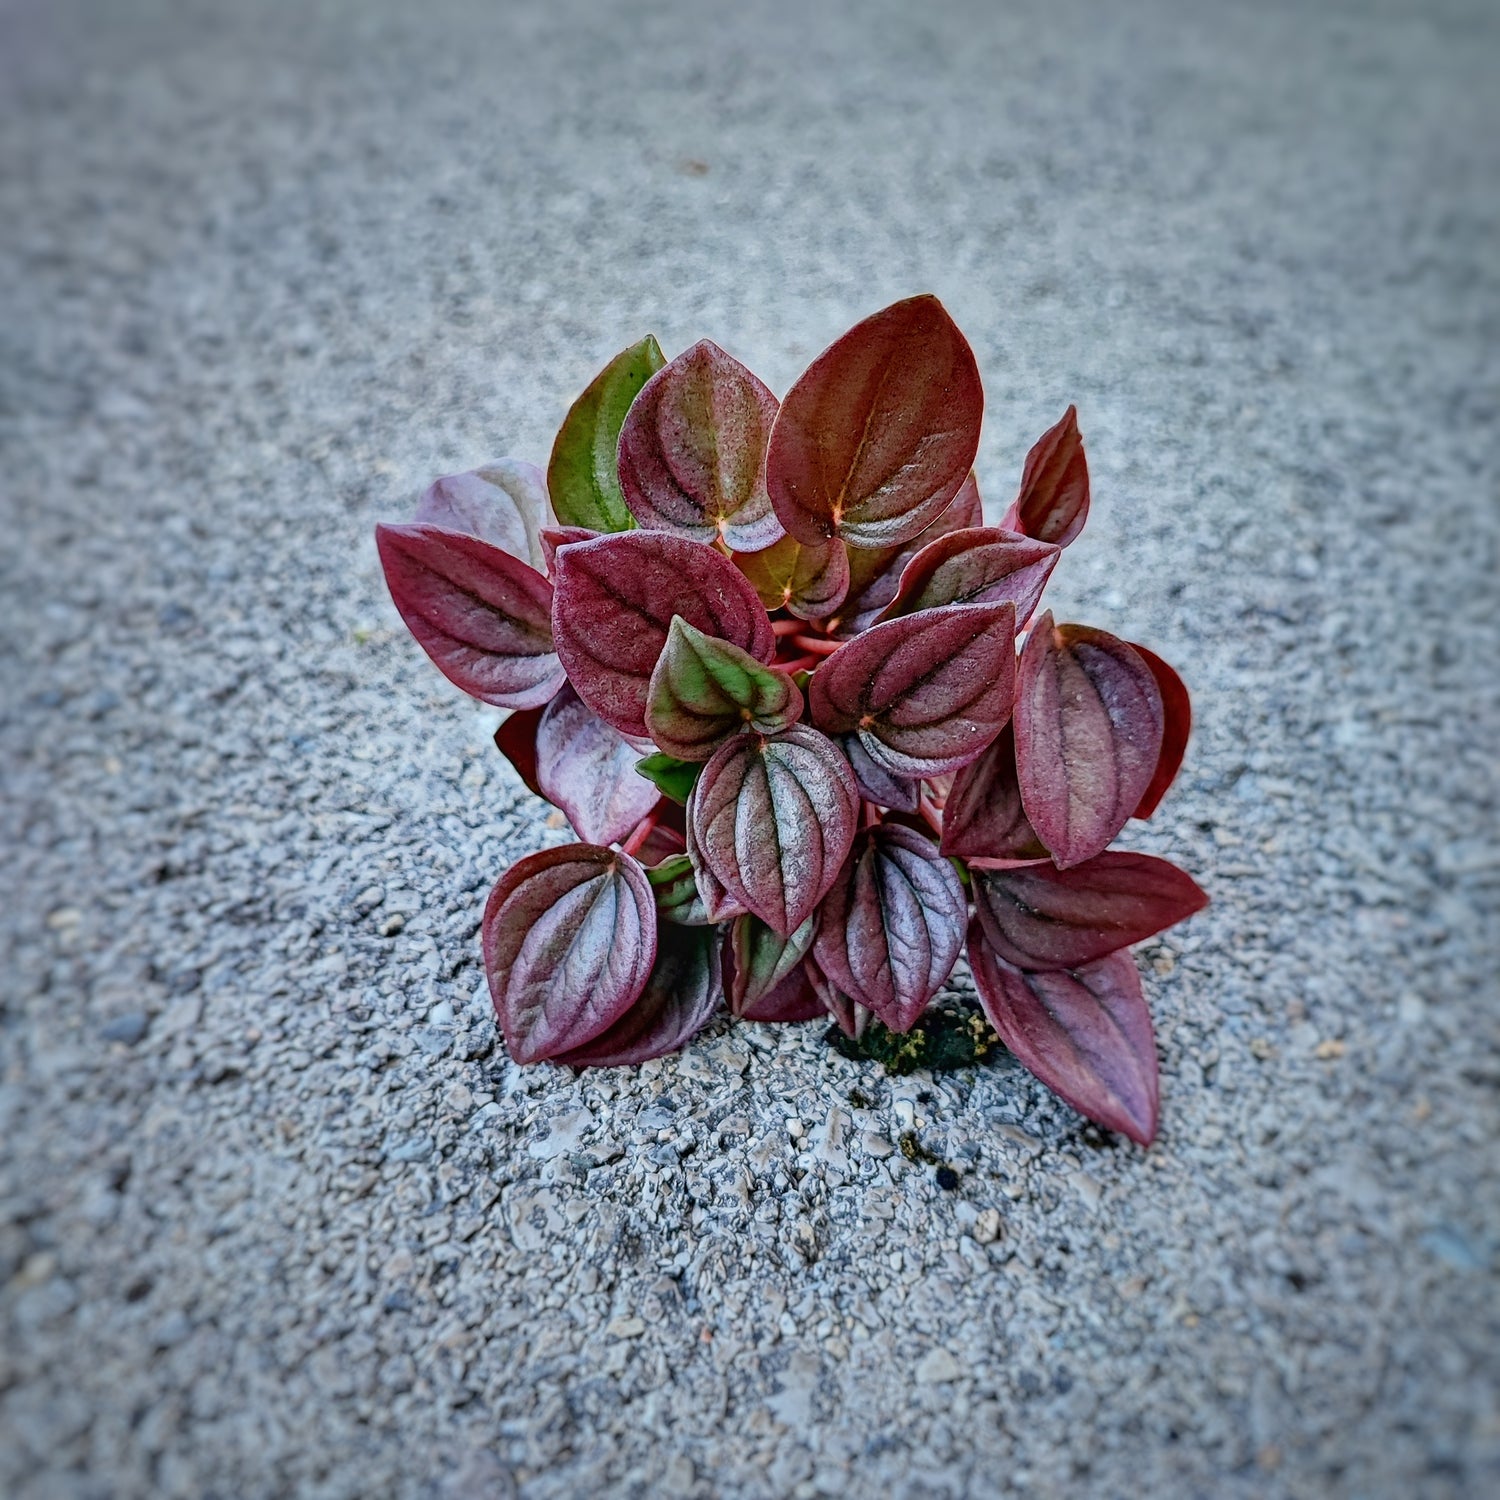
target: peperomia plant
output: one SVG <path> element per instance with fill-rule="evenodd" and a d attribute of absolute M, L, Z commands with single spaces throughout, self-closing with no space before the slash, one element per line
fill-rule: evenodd
<path fill-rule="evenodd" d="M 613 359 L 567 413 L 546 472 L 512 459 L 433 483 L 410 524 L 378 527 L 378 548 L 397 610 L 439 669 L 467 694 L 511 711 L 494 738 L 526 785 L 561 809 L 582 841 L 524 857 L 494 886 L 482 918 L 483 955 L 500 1028 L 514 1060 L 600 1066 L 637 1063 L 681 1047 L 724 1006 L 739 1020 L 788 1023 L 829 1015 L 852 1037 L 875 1018 L 898 1034 L 915 1025 L 966 947 L 983 1010 L 1003 1042 L 1027 1068 L 1085 1116 L 1147 1144 L 1158 1126 L 1158 1058 L 1131 945 L 1198 911 L 1207 898 L 1188 875 L 1155 856 L 1108 850 L 1129 819 L 1150 817 L 1181 764 L 1191 714 L 1179 676 L 1148 649 L 1036 610 L 1050 573 L 1087 518 L 1090 482 L 1073 408 L 1033 446 L 1003 524 L 986 526 L 973 472 L 984 402 L 973 352 L 939 301 L 920 295 L 867 318 L 820 355 L 780 402 L 747 368 L 706 340 L 668 362 L 650 336 Z"/>

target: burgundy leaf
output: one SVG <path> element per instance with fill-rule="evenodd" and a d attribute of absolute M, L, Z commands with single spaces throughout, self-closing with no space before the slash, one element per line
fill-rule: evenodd
<path fill-rule="evenodd" d="M 392 598 L 407 627 L 441 672 L 466 693 L 500 707 L 531 708 L 546 703 L 563 683 L 563 668 L 554 652 L 550 616 L 553 589 L 534 568 L 489 543 L 475 537 L 429 525 L 379 525 L 376 531 L 377 545 Z"/>
<path fill-rule="evenodd" d="M 1016 768 L 1013 724 L 1008 724 L 980 756 L 958 772 L 944 806 L 942 842 L 943 854 L 965 858 L 1029 863 L 1050 858 L 1025 815 Z"/>
<path fill-rule="evenodd" d="M 536 466 L 506 457 L 475 471 L 446 476 L 435 480 L 424 494 L 413 519 L 415 524 L 427 524 L 473 536 L 498 547 L 539 570 L 546 565 L 539 530 L 551 517 L 544 473 Z"/>
<path fill-rule="evenodd" d="M 858 813 L 858 794 L 846 761 L 827 737 L 800 723 L 772 738 L 747 733 L 726 742 L 707 763 L 688 803 L 690 850 L 734 901 L 739 902 L 783 936 L 789 936 L 810 915 L 835 878 L 852 844 Z"/>
<path fill-rule="evenodd" d="M 500 1027 L 512 1057 L 519 1063 L 533 1063 L 585 1045 L 613 1025 L 638 998 L 651 972 L 657 945 L 656 908 L 645 872 L 634 859 L 618 851 L 586 844 L 542 850 L 519 861 L 498 881 L 487 901 L 481 928 L 485 966 Z"/>
<path fill-rule="evenodd" d="M 1150 1145 L 1157 1128 L 1159 1100 L 1158 1068 L 1152 1027 L 1134 960 L 1122 951 L 1077 970 L 1022 974 L 990 951 L 977 922 L 970 925 L 969 956 L 981 1005 L 1004 1044 L 1041 1082 L 1083 1115 L 1144 1145 Z"/>
<path fill-rule="evenodd" d="M 1049 863 L 1002 871 L 975 869 L 971 876 L 977 915 L 988 943 L 998 956 L 1018 968 L 1029 970 L 1073 969 L 1169 928 L 1206 906 L 1208 897 L 1186 873 L 1164 860 L 1139 853 L 1105 852 L 1079 865 L 1061 871 Z"/>
<path fill-rule="evenodd" d="M 897 594 L 882 616 L 891 618 L 949 604 L 991 603 L 1008 600 L 1014 603 L 1018 624 L 1024 624 L 1035 609 L 1061 551 L 1058 547 L 998 528 L 980 527 L 950 532 L 923 547 L 903 570 Z"/>
<path fill-rule="evenodd" d="M 1018 777 L 1026 816 L 1060 868 L 1077 865 L 1103 851 L 1124 826 L 1152 782 L 1163 739 L 1162 697 L 1150 668 L 1129 644 L 1106 632 L 1076 625 L 1055 626 L 1048 611 L 1035 623 L 1021 656 L 1016 693 L 1015 738 Z"/>
<path fill-rule="evenodd" d="M 810 915 L 789 938 L 776 933 L 756 916 L 746 914 L 732 924 L 729 943 L 727 991 L 731 1010 L 738 1017 L 745 1017 L 748 1011 L 778 988 L 798 966 L 812 945 L 816 927 L 816 917 Z"/>
<path fill-rule="evenodd" d="M 1136 643 L 1130 644 L 1152 672 L 1162 698 L 1164 725 L 1161 749 L 1151 781 L 1132 816 L 1143 820 L 1151 817 L 1180 769 L 1190 735 L 1192 719 L 1190 697 L 1181 678 L 1171 666 L 1149 649 Z"/>
<path fill-rule="evenodd" d="M 737 553 L 734 559 L 768 610 L 784 608 L 799 619 L 814 620 L 832 614 L 844 600 L 849 580 L 849 557 L 844 544 L 838 540 L 810 545 L 784 535 L 772 545 L 756 553 Z"/>
<path fill-rule="evenodd" d="M 537 732 L 546 707 L 536 707 L 528 709 L 513 710 L 495 731 L 494 740 L 497 747 L 511 764 L 529 790 L 541 797 L 546 797 L 537 780 Z"/>
<path fill-rule="evenodd" d="M 1089 506 L 1089 479 L 1083 444 L 1076 424 L 1076 408 L 1070 405 L 1063 418 L 1037 441 L 1026 458 L 1020 492 L 1002 524 L 1037 539 L 1064 547 L 1077 537 L 1086 522 Z"/>
<path fill-rule="evenodd" d="M 735 919 L 748 913 L 748 908 L 722 884 L 704 859 L 695 837 L 693 820 L 689 818 L 686 824 L 685 842 L 705 914 L 709 922 L 716 923 Z"/>
<path fill-rule="evenodd" d="M 874 761 L 866 751 L 857 733 L 847 733 L 836 738 L 835 742 L 848 761 L 861 796 L 881 807 L 913 813 L 919 807 L 920 785 L 916 780 L 896 776 Z"/>
<path fill-rule="evenodd" d="M 803 697 L 790 673 L 764 664 L 735 645 L 700 632 L 679 617 L 674 617 L 648 686 L 646 724 L 653 741 L 665 753 L 685 761 L 706 761 L 723 740 L 745 729 L 764 734 L 775 734 L 801 718 Z"/>
<path fill-rule="evenodd" d="M 563 810 L 581 840 L 602 846 L 622 839 L 654 808 L 660 796 L 656 787 L 635 771 L 642 751 L 590 710 L 571 687 L 566 684 L 545 711 L 536 737 L 537 779 L 543 796 Z"/>
<path fill-rule="evenodd" d="M 560 548 L 571 543 L 592 540 L 601 534 L 586 527 L 557 527 L 542 527 L 539 537 L 545 568 L 550 576 L 555 573 L 556 555 Z"/>
<path fill-rule="evenodd" d="M 818 968 L 833 985 L 871 1011 L 894 1032 L 908 1031 L 951 971 L 964 942 L 968 900 L 956 872 L 931 839 L 900 825 L 883 825 L 860 834 L 851 856 L 820 907 L 815 952 Z"/>
<path fill-rule="evenodd" d="M 814 955 L 810 954 L 802 961 L 808 983 L 821 1002 L 827 1014 L 831 1016 L 846 1035 L 857 1040 L 867 1029 L 872 1013 L 849 996 L 821 972 Z"/>
<path fill-rule="evenodd" d="M 619 479 L 625 499 L 640 527 L 674 532 L 706 544 L 720 538 L 734 551 L 754 552 L 770 545 L 783 533 L 765 489 L 764 456 L 777 405 L 775 397 L 749 370 L 711 342 L 703 339 L 651 376 L 629 409 L 619 439 Z"/>
<path fill-rule="evenodd" d="M 578 1048 L 554 1056 L 552 1061 L 577 1067 L 634 1065 L 678 1050 L 710 1021 L 723 1002 L 719 957 L 721 934 L 713 928 L 669 925 L 660 928 L 655 962 L 640 997 L 605 1032 Z"/>
<path fill-rule="evenodd" d="M 848 595 L 838 619 L 829 623 L 834 634 L 843 639 L 860 633 L 875 622 L 896 597 L 903 571 L 922 548 L 952 531 L 984 525 L 982 503 L 975 476 L 972 470 L 952 502 L 921 534 L 898 546 L 884 549 L 846 549 L 850 573 Z"/>
<path fill-rule="evenodd" d="M 929 294 L 898 302 L 858 324 L 819 356 L 788 393 L 771 432 L 765 479 L 776 513 L 787 533 L 809 544 L 840 536 L 854 547 L 875 548 L 894 546 L 920 533 L 946 508 L 963 483 L 977 452 L 984 397 L 973 352 L 940 302 Z"/>
<path fill-rule="evenodd" d="M 802 964 L 798 964 L 770 991 L 758 999 L 747 1004 L 737 1015 L 739 1020 L 767 1023 L 798 1023 L 825 1017 L 829 1012 Z"/>
<path fill-rule="evenodd" d="M 666 533 L 638 531 L 603 536 L 564 547 L 557 554 L 552 623 L 559 657 L 580 697 L 602 718 L 626 735 L 644 736 L 648 684 L 675 615 L 702 631 L 740 647 L 762 662 L 771 660 L 775 639 L 765 610 L 745 577 L 718 551 Z"/>
<path fill-rule="evenodd" d="M 958 768 L 977 756 L 1010 718 L 1014 689 L 1014 605 L 1007 603 L 947 606 L 878 624 L 831 655 L 814 672 L 808 693 L 812 716 L 818 727 L 831 734 L 856 733 L 871 759 L 892 774 L 908 778 L 927 777 Z"/>
<path fill-rule="evenodd" d="M 648 873 L 663 862 L 675 857 L 686 857 L 685 839 L 677 829 L 667 826 L 661 818 L 667 804 L 659 802 L 653 811 L 657 820 L 644 840 L 634 852 L 639 862 L 648 867 Z M 658 892 L 658 911 L 662 911 L 662 903 Z"/>

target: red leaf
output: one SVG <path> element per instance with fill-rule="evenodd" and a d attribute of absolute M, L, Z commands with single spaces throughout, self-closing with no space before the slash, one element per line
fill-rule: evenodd
<path fill-rule="evenodd" d="M 497 882 L 486 904 L 481 930 L 485 965 L 496 1013 L 511 1056 L 520 1064 L 535 1062 L 584 1046 L 613 1025 L 638 998 L 651 972 L 657 945 L 656 911 L 651 887 L 641 866 L 630 856 L 594 845 L 572 845 L 540 851 L 519 861 Z"/>
<path fill-rule="evenodd" d="M 1150 668 L 1129 644 L 1106 632 L 1076 625 L 1054 627 L 1050 611 L 1035 623 L 1021 656 L 1016 696 L 1015 734 L 1017 769 L 1024 807 L 1031 824 L 1060 867 L 1075 866 L 1103 851 L 1136 809 L 1153 778 L 1163 739 L 1162 697 Z"/>
<path fill-rule="evenodd" d="M 634 1065 L 678 1050 L 710 1021 L 724 1000 L 719 959 L 721 935 L 716 929 L 668 924 L 659 929 L 657 953 L 648 981 L 638 999 L 606 1031 L 581 1047 L 553 1056 L 552 1061 L 577 1067 Z"/>
<path fill-rule="evenodd" d="M 847 598 L 837 620 L 830 622 L 833 634 L 844 639 L 860 633 L 875 623 L 896 596 L 904 569 L 924 546 L 951 532 L 983 525 L 982 499 L 972 470 L 952 502 L 921 534 L 898 546 L 884 549 L 846 549 L 850 575 Z"/>
<path fill-rule="evenodd" d="M 660 796 L 656 787 L 635 771 L 642 750 L 593 713 L 567 684 L 545 709 L 536 738 L 537 778 L 542 795 L 565 812 L 578 836 L 587 843 L 604 845 L 621 840 L 654 808 Z"/>
<path fill-rule="evenodd" d="M 943 808 L 942 852 L 947 856 L 1026 862 L 1049 858 L 1024 812 L 1016 769 L 1013 725 L 1008 724 L 980 756 L 958 772 Z"/>
<path fill-rule="evenodd" d="M 969 957 L 982 1007 L 1004 1044 L 1041 1082 L 1083 1115 L 1146 1146 L 1156 1134 L 1159 1105 L 1158 1067 L 1152 1027 L 1135 964 L 1129 953 L 1119 952 L 1078 970 L 1023 974 L 992 953 L 975 923 L 970 930 Z"/>
<path fill-rule="evenodd" d="M 540 570 L 546 565 L 539 532 L 551 515 L 544 473 L 536 466 L 506 457 L 475 471 L 441 477 L 433 482 L 424 494 L 412 521 L 474 536 L 493 545 Z"/>
<path fill-rule="evenodd" d="M 600 533 L 584 527 L 557 527 L 542 527 L 539 537 L 545 566 L 549 575 L 555 574 L 556 554 L 560 548 L 571 543 L 595 539 Z"/>
<path fill-rule="evenodd" d="M 929 294 L 901 301 L 856 325 L 819 356 L 788 393 L 771 432 L 765 481 L 778 517 L 788 534 L 810 544 L 841 536 L 852 546 L 870 548 L 894 546 L 920 533 L 948 506 L 968 473 L 978 447 L 984 397 L 973 353 L 941 303 Z"/>
<path fill-rule="evenodd" d="M 783 533 L 765 489 L 764 456 L 778 402 L 769 390 L 745 367 L 711 342 L 703 339 L 650 377 L 629 409 L 619 439 L 619 481 L 627 504 L 641 527 L 673 532 L 706 544 L 721 538 L 734 551 L 755 552 L 772 544 Z"/>
<path fill-rule="evenodd" d="M 1087 964 L 1172 926 L 1206 906 L 1208 897 L 1187 874 L 1165 860 L 1138 853 L 1106 852 L 1064 871 L 1046 863 L 1004 871 L 975 869 L 972 878 L 976 911 L 989 945 L 1004 961 L 1024 970 L 1072 969 Z"/>
<path fill-rule="evenodd" d="M 847 733 L 836 738 L 835 742 L 848 761 L 861 796 L 880 807 L 907 812 L 915 812 L 920 802 L 920 786 L 918 781 L 893 775 L 869 756 L 857 733 Z"/>
<path fill-rule="evenodd" d="M 800 723 L 773 737 L 744 734 L 725 743 L 707 763 L 689 799 L 690 848 L 728 894 L 782 935 L 789 936 L 810 915 L 834 879 L 852 844 L 858 813 L 858 795 L 846 762 L 829 739 Z"/>
<path fill-rule="evenodd" d="M 693 820 L 689 818 L 686 823 L 685 842 L 697 887 L 707 920 L 712 923 L 732 920 L 749 913 L 744 903 L 724 887 L 705 860 L 695 837 Z"/>
<path fill-rule="evenodd" d="M 496 746 L 512 765 L 527 788 L 540 797 L 546 797 L 537 780 L 537 733 L 545 706 L 511 711 L 495 731 L 494 739 Z"/>
<path fill-rule="evenodd" d="M 528 565 L 482 539 L 429 525 L 377 525 L 377 545 L 392 599 L 410 631 L 441 672 L 465 692 L 499 707 L 530 708 L 546 703 L 563 683 L 563 669 L 553 648 L 550 614 L 553 590 L 545 578 Z"/>
<path fill-rule="evenodd" d="M 1077 537 L 1086 522 L 1089 506 L 1089 478 L 1082 440 L 1078 432 L 1075 407 L 1070 405 L 1063 418 L 1037 441 L 1026 458 L 1020 492 L 1003 523 L 1031 537 L 1063 547 Z"/>
<path fill-rule="evenodd" d="M 666 533 L 638 531 L 613 534 L 563 547 L 557 555 L 552 622 L 559 657 L 579 695 L 599 716 L 625 734 L 644 738 L 647 686 L 675 614 L 707 634 L 731 642 L 766 663 L 774 652 L 774 637 L 767 613 L 744 576 L 716 550 Z"/>
<path fill-rule="evenodd" d="M 968 903 L 957 873 L 932 840 L 906 827 L 885 824 L 864 833 L 820 908 L 815 953 L 818 967 L 828 980 L 898 1033 L 909 1030 L 949 974 L 963 946 Z"/>
<path fill-rule="evenodd" d="M 977 756 L 1010 718 L 1014 692 L 1014 605 L 1008 603 L 947 606 L 879 624 L 844 645 L 817 668 L 810 682 L 809 703 L 814 722 L 831 735 L 855 732 L 872 760 L 894 775 L 909 778 L 929 777 L 960 767 Z"/>
<path fill-rule="evenodd" d="M 800 1023 L 825 1017 L 830 1013 L 810 980 L 805 968 L 799 964 L 770 992 L 746 1006 L 738 1015 L 738 1020 L 765 1023 Z"/>
<path fill-rule="evenodd" d="M 866 1031 L 872 1014 L 868 1009 L 855 1001 L 822 973 L 813 955 L 808 955 L 804 960 L 804 968 L 809 985 L 820 1000 L 825 1010 L 847 1036 L 858 1040 Z"/>
<path fill-rule="evenodd" d="M 753 586 L 766 609 L 784 608 L 800 619 L 813 620 L 832 614 L 843 601 L 849 583 L 849 564 L 847 550 L 839 540 L 808 546 L 786 535 L 764 550 L 747 554 L 737 553 L 733 561 Z"/>
<path fill-rule="evenodd" d="M 1151 817 L 1180 769 L 1190 735 L 1192 720 L 1190 697 L 1185 684 L 1173 668 L 1153 652 L 1137 643 L 1130 643 L 1153 674 L 1162 698 L 1164 725 L 1161 749 L 1151 781 L 1132 816 L 1143 820 Z"/>
<path fill-rule="evenodd" d="M 1011 601 L 1015 607 L 1018 624 L 1024 624 L 1035 609 L 1061 551 L 1056 546 L 997 528 L 978 527 L 953 531 L 925 545 L 903 570 L 897 594 L 881 618 L 891 618 L 945 605 Z"/>

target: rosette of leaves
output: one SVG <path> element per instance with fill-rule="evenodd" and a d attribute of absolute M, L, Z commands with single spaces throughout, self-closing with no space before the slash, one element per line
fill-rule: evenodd
<path fill-rule="evenodd" d="M 509 711 L 495 742 L 529 788 L 562 810 L 580 841 L 526 856 L 499 879 L 483 912 L 482 949 L 501 1031 L 518 1063 L 633 1064 L 680 1047 L 724 1008 L 741 1021 L 794 1022 L 830 1015 L 853 1037 L 873 1018 L 901 1034 L 921 1018 L 966 948 L 985 1014 L 1013 1055 L 1078 1111 L 1143 1143 L 1156 1132 L 1159 1087 L 1152 1027 L 1129 946 L 1189 916 L 1207 901 L 1190 877 L 1161 859 L 1109 849 L 1129 819 L 1150 817 L 1180 766 L 1190 724 L 1188 693 L 1174 671 L 1146 648 L 1039 610 L 1044 585 L 1089 512 L 1088 470 L 1073 408 L 1033 446 L 1002 524 L 986 525 L 974 475 L 983 401 L 974 354 L 940 302 L 921 295 L 870 316 L 822 352 L 781 401 L 725 350 L 703 341 L 669 361 L 649 336 L 609 362 L 566 415 L 545 471 L 514 459 L 434 482 L 410 524 L 378 527 L 379 551 L 396 608 L 437 667 L 464 692 Z"/>

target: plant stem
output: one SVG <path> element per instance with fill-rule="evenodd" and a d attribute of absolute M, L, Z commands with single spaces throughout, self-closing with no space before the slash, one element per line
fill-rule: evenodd
<path fill-rule="evenodd" d="M 636 826 L 622 847 L 622 853 L 634 856 L 646 841 L 657 825 L 658 815 L 654 808 Z"/>
<path fill-rule="evenodd" d="M 825 638 L 798 634 L 792 638 L 795 645 L 804 650 L 818 656 L 829 656 L 839 649 L 842 643 Z"/>

